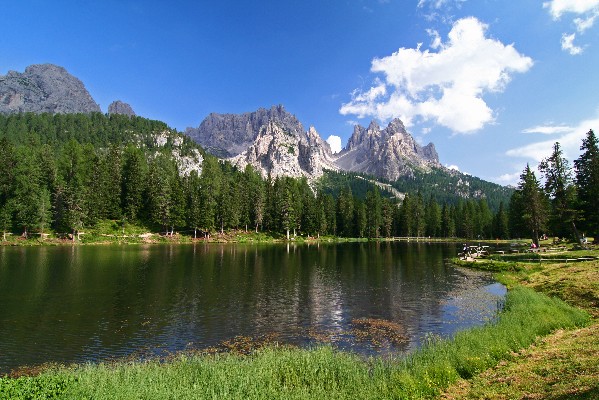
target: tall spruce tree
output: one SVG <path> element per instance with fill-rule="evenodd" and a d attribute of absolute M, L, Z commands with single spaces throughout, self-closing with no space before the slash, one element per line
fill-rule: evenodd
<path fill-rule="evenodd" d="M 123 216 L 126 220 L 134 222 L 140 219 L 144 205 L 144 194 L 147 188 L 147 178 L 148 168 L 146 159 L 141 149 L 131 145 L 126 148 L 123 155 L 123 160 L 121 189 L 121 197 Z"/>
<path fill-rule="evenodd" d="M 584 222 L 584 226 L 587 230 L 587 234 L 593 237 L 598 241 L 599 235 L 599 142 L 593 130 L 592 129 L 587 132 L 587 136 L 583 140 L 581 148 L 583 152 L 578 159 L 574 161 L 576 173 L 576 183 L 578 190 L 578 196 L 581 206 Z"/>
<path fill-rule="evenodd" d="M 546 224 L 548 217 L 548 201 L 534 173 L 528 164 L 527 165 L 520 177 L 520 181 L 517 189 L 512 199 L 512 203 L 510 207 L 513 211 L 515 215 L 519 217 L 530 234 L 533 242 L 537 247 L 539 244 L 539 235 L 546 228 Z"/>
<path fill-rule="evenodd" d="M 508 214 L 504 207 L 504 203 L 500 201 L 499 209 L 497 213 L 494 218 L 493 227 L 493 233 L 496 238 L 504 239 L 504 240 L 509 238 L 509 225 Z"/>
<path fill-rule="evenodd" d="M 7 138 L 2 138 L 0 141 L 0 169 L 3 171 L 0 174 L 0 229 L 2 229 L 4 242 L 6 239 L 6 235 L 11 230 L 14 210 L 14 200 L 15 168 L 17 164 L 17 159 L 14 146 L 9 142 Z"/>
<path fill-rule="evenodd" d="M 539 166 L 539 170 L 544 178 L 544 188 L 546 195 L 550 198 L 551 206 L 551 213 L 549 219 L 549 224 L 553 234 L 561 237 L 566 236 L 568 232 L 572 232 L 578 241 L 579 237 L 575 222 L 577 214 L 575 208 L 576 192 L 572 177 L 572 171 L 567 160 L 563 155 L 560 145 L 557 141 L 553 147 L 552 155 L 542 160 Z"/>
<path fill-rule="evenodd" d="M 382 204 L 381 199 L 380 192 L 376 186 L 374 189 L 367 192 L 365 201 L 366 207 L 368 211 L 367 216 L 367 227 L 368 237 L 373 238 L 378 238 L 380 235 L 380 230 L 382 223 Z"/>

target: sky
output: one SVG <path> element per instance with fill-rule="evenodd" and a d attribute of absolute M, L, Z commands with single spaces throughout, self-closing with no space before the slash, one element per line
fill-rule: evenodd
<path fill-rule="evenodd" d="M 209 113 L 241 113 L 282 104 L 307 127 L 312 126 L 335 147 L 345 146 L 356 123 L 366 126 L 374 119 L 382 126 L 399 117 L 420 144 L 435 143 L 442 164 L 502 185 L 515 185 L 528 162 L 534 169 L 542 159 L 549 156 L 554 142 L 559 142 L 570 163 L 580 154 L 581 141 L 589 129 L 599 130 L 599 0 L 295 0 L 263 1 L 43 0 L 0 1 L 0 76 L 11 70 L 22 72 L 29 64 L 50 63 L 62 66 L 82 81 L 105 113 L 110 103 L 118 99 L 129 103 L 138 115 L 163 121 L 179 131 L 198 126 Z"/>

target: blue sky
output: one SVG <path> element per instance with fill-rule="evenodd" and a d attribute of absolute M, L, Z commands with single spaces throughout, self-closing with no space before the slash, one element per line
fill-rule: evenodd
<path fill-rule="evenodd" d="M 552 144 L 558 140 L 571 160 L 579 155 L 580 140 L 588 130 L 599 128 L 599 0 L 496 1 L 492 0 L 432 0 L 174 1 L 21 1 L 4 1 L 1 8 L 0 75 L 38 63 L 55 63 L 81 79 L 105 112 L 111 101 L 118 99 L 130 103 L 138 115 L 161 120 L 180 130 L 198 125 L 209 112 L 240 113 L 281 103 L 307 126 L 313 125 L 323 138 L 339 135 L 344 146 L 356 122 L 366 126 L 373 118 L 386 125 L 390 118 L 400 117 L 420 143 L 434 142 L 443 164 L 500 184 L 514 184 L 527 162 L 534 166 L 550 153 Z"/>

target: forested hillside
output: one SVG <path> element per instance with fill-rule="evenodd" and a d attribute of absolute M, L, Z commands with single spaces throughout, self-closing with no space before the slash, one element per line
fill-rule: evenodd
<path fill-rule="evenodd" d="M 3 172 L 0 176 L 0 227 L 2 231 L 27 236 L 34 234 L 74 234 L 108 219 L 123 226 L 134 224 L 155 232 L 179 232 L 200 237 L 219 231 L 238 229 L 318 236 L 331 235 L 358 237 L 401 236 L 436 236 L 491 237 L 508 235 L 496 221 L 505 219 L 503 208 L 494 216 L 485 198 L 440 202 L 426 188 L 414 186 L 400 206 L 398 199 L 381 195 L 381 191 L 365 180 L 347 175 L 344 183 L 338 175 L 330 187 L 316 185 L 315 191 L 306 180 L 286 177 L 264 180 L 251 166 L 242 171 L 205 153 L 187 137 L 171 129 L 162 122 L 120 115 L 105 115 L 97 113 L 89 115 L 18 114 L 0 117 L 0 161 Z"/>
<path fill-rule="evenodd" d="M 513 189 L 483 180 L 477 177 L 451 170 L 445 169 L 432 168 L 430 172 L 424 172 L 415 170 L 413 177 L 401 177 L 391 185 L 402 192 L 413 193 L 419 191 L 426 198 L 432 196 L 438 203 L 456 203 L 460 200 L 475 199 L 486 199 L 489 207 L 493 212 L 497 212 L 501 203 L 507 204 L 513 192 Z"/>

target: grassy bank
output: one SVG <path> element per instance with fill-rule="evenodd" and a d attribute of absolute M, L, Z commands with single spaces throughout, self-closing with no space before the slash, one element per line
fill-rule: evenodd
<path fill-rule="evenodd" d="M 505 308 L 496 323 L 459 333 L 453 340 L 431 340 L 424 347 L 407 357 L 391 360 L 373 359 L 367 360 L 326 347 L 310 350 L 280 347 L 268 347 L 246 356 L 231 354 L 207 355 L 181 355 L 166 363 L 154 361 L 52 368 L 35 377 L 3 378 L 0 382 L 0 398 L 100 398 L 104 399 L 221 398 L 350 399 L 435 397 L 446 387 L 461 378 L 468 378 L 504 360 L 512 359 L 515 352 L 530 345 L 539 336 L 546 335 L 555 329 L 586 325 L 590 319 L 587 313 L 569 306 L 561 300 L 550 298 L 525 287 L 515 287 L 507 296 Z"/>
<path fill-rule="evenodd" d="M 194 243 L 269 243 L 286 242 L 287 238 L 285 234 L 279 232 L 263 231 L 256 232 L 252 229 L 233 229 L 222 232 L 216 231 L 206 236 L 200 231 L 176 231 L 172 234 L 163 232 L 157 232 L 148 227 L 132 224 L 122 225 L 121 221 L 107 220 L 102 220 L 92 227 L 88 227 L 73 238 L 71 233 L 59 233 L 50 231 L 42 236 L 38 233 L 32 233 L 26 238 L 17 233 L 7 234 L 5 239 L 0 231 L 0 246 L 46 246 L 90 244 L 114 244 L 171 243 L 175 244 Z M 346 238 L 334 236 L 315 236 L 298 235 L 289 239 L 297 243 L 321 241 L 326 242 L 366 241 L 366 238 Z"/>
<path fill-rule="evenodd" d="M 564 256 L 559 254 L 545 259 L 540 263 L 526 263 L 517 261 L 522 257 L 517 255 L 505 255 L 492 260 L 477 261 L 475 265 L 484 269 L 496 271 L 499 279 L 510 285 L 521 284 L 553 297 L 558 297 L 569 303 L 585 310 L 595 318 L 588 327 L 571 330 L 560 330 L 537 341 L 530 347 L 514 355 L 514 359 L 503 361 L 497 366 L 469 380 L 460 380 L 446 391 L 442 397 L 449 399 L 478 399 L 482 398 L 503 399 L 526 398 L 561 399 L 575 398 L 580 399 L 599 399 L 599 305 L 599 261 L 571 262 L 559 262 Z M 596 250 L 590 253 L 586 251 L 567 251 L 568 258 L 573 259 L 597 255 Z"/>

